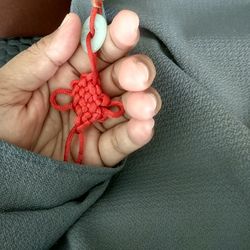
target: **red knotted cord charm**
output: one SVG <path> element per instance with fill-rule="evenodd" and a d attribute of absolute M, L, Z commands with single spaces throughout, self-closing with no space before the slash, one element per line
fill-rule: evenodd
<path fill-rule="evenodd" d="M 71 82 L 71 89 L 57 89 L 51 94 L 50 99 L 51 104 L 56 110 L 65 111 L 73 110 L 76 114 L 75 124 L 69 133 L 65 146 L 64 160 L 67 161 L 70 153 L 72 141 L 75 134 L 78 135 L 79 141 L 79 150 L 77 159 L 75 162 L 79 164 L 83 162 L 84 156 L 84 129 L 96 122 L 103 122 L 109 118 L 118 118 L 124 114 L 123 104 L 119 101 L 111 101 L 109 96 L 103 93 L 96 64 L 97 60 L 97 53 L 93 53 L 91 46 L 91 40 L 94 36 L 95 32 L 94 24 L 96 15 L 102 13 L 102 1 L 96 0 L 92 1 L 93 5 L 90 21 L 90 30 L 86 40 L 87 48 L 92 72 L 88 74 L 83 73 L 79 79 Z M 63 105 L 57 103 L 56 99 L 58 95 L 67 95 L 73 98 L 72 99 L 71 103 Z M 119 111 L 111 111 L 111 107 L 117 107 Z"/>

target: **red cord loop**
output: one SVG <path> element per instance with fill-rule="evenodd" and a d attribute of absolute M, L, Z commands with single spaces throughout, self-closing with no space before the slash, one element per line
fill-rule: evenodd
<path fill-rule="evenodd" d="M 69 133 L 65 145 L 64 160 L 67 161 L 71 152 L 71 148 L 74 135 L 78 135 L 79 147 L 76 163 L 82 163 L 84 156 L 84 130 L 89 126 L 96 122 L 103 122 L 109 118 L 118 118 L 124 114 L 123 104 L 119 101 L 111 101 L 110 97 L 104 93 L 101 88 L 101 84 L 96 64 L 97 60 L 97 54 L 92 52 L 91 41 L 95 33 L 94 25 L 96 14 L 102 13 L 102 1 L 93 1 L 96 5 L 101 3 L 101 7 L 93 7 L 91 12 L 90 25 L 90 31 L 87 37 L 87 48 L 92 72 L 88 74 L 83 73 L 79 80 L 73 80 L 71 83 L 71 89 L 57 89 L 51 94 L 50 99 L 51 104 L 56 110 L 65 111 L 73 110 L 76 114 L 75 124 Z M 71 102 L 67 104 L 59 105 L 56 99 L 58 95 L 66 95 L 71 97 Z M 114 107 L 116 111 L 111 110 Z"/>
<path fill-rule="evenodd" d="M 73 97 L 72 92 L 71 90 L 63 89 L 58 89 L 53 92 L 52 93 L 50 97 L 50 100 L 51 104 L 54 108 L 55 109 L 61 111 L 68 111 L 72 109 L 72 105 L 71 103 L 62 105 L 58 104 L 56 99 L 57 95 L 61 94 L 71 96 L 69 97 Z"/>

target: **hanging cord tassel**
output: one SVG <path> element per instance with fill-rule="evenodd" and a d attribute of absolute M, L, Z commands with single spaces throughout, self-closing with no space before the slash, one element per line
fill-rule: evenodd
<path fill-rule="evenodd" d="M 76 113 L 76 117 L 74 125 L 70 131 L 65 144 L 64 160 L 68 161 L 71 151 L 71 147 L 74 136 L 78 135 L 79 145 L 78 155 L 75 162 L 81 164 L 84 160 L 84 145 L 85 143 L 84 130 L 95 122 L 103 122 L 109 118 L 118 118 L 124 114 L 123 104 L 119 101 L 111 101 L 109 96 L 104 93 L 101 88 L 101 84 L 97 67 L 97 54 L 92 51 L 91 41 L 95 34 L 95 20 L 97 14 L 102 14 L 102 0 L 92 0 L 92 6 L 90 21 L 90 31 L 86 38 L 87 51 L 91 67 L 91 73 L 87 74 L 83 73 L 79 80 L 73 80 L 70 85 L 72 89 L 58 89 L 53 92 L 50 97 L 51 105 L 57 110 L 62 112 L 72 110 Z M 61 105 L 57 103 L 56 99 L 58 95 L 66 95 L 71 97 L 72 99 L 71 103 Z M 119 109 L 116 111 L 111 111 L 112 106 Z"/>

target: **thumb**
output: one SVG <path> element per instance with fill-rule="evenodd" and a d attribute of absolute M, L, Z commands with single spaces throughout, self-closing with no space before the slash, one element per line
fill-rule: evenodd
<path fill-rule="evenodd" d="M 0 79 L 2 87 L 6 86 L 9 89 L 16 89 L 26 91 L 33 91 L 37 89 L 52 77 L 61 65 L 67 61 L 73 54 L 79 44 L 81 32 L 81 22 L 79 17 L 75 14 L 72 13 L 67 15 L 59 28 L 53 33 L 43 38 L 38 42 L 12 59 L 12 60 L 0 69 Z"/>

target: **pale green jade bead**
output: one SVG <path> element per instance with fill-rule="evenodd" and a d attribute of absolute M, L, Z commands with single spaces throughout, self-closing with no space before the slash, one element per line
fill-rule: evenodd
<path fill-rule="evenodd" d="M 91 41 L 92 50 L 93 52 L 97 52 L 102 46 L 105 40 L 107 33 L 107 24 L 106 20 L 102 15 L 98 14 L 96 15 L 95 24 L 95 34 Z M 87 36 L 90 30 L 89 25 L 90 21 L 90 17 L 84 22 L 82 31 L 81 42 L 82 46 L 85 52 L 87 52 L 86 39 Z"/>

